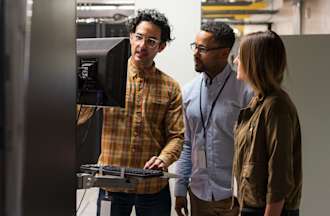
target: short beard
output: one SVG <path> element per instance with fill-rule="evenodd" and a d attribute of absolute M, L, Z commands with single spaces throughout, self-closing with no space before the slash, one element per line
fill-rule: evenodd
<path fill-rule="evenodd" d="M 203 72 L 202 68 L 201 67 L 197 68 L 195 65 L 195 71 L 199 73 Z"/>

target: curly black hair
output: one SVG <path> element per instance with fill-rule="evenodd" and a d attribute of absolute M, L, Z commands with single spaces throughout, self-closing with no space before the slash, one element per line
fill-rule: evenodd
<path fill-rule="evenodd" d="M 144 9 L 142 10 L 138 10 L 137 15 L 134 17 L 128 20 L 127 24 L 128 30 L 130 33 L 134 33 L 136 31 L 136 27 L 141 23 L 139 22 L 146 21 L 151 22 L 157 26 L 161 29 L 161 42 L 164 43 L 170 42 L 172 40 L 171 35 L 171 29 L 167 19 L 164 14 L 161 13 L 155 9 Z"/>
<path fill-rule="evenodd" d="M 201 29 L 203 31 L 213 33 L 215 39 L 220 45 L 231 49 L 232 48 L 235 41 L 235 35 L 233 30 L 230 26 L 225 23 L 221 22 L 207 22 L 202 24 Z"/>

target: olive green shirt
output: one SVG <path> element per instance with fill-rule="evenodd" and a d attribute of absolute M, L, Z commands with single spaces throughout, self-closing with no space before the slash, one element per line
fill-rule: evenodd
<path fill-rule="evenodd" d="M 267 96 L 255 96 L 251 101 L 248 107 L 241 110 L 235 130 L 235 150 L 233 172 L 237 182 L 237 195 L 241 207 L 250 207 L 263 208 L 267 204 L 285 200 L 284 208 L 289 209 L 299 209 L 302 188 L 301 143 L 301 134 L 299 121 L 296 109 L 289 97 L 284 91 L 279 91 Z"/>

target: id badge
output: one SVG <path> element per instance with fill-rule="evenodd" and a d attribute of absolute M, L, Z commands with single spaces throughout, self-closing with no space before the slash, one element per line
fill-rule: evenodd
<path fill-rule="evenodd" d="M 107 190 L 105 193 L 105 197 L 102 201 L 101 199 L 100 212 L 100 216 L 109 216 L 111 212 L 111 200 L 108 195 L 108 194 Z"/>
<path fill-rule="evenodd" d="M 199 168 L 206 168 L 206 154 L 205 150 L 201 148 L 202 149 L 198 149 L 197 152 L 197 163 Z"/>
<path fill-rule="evenodd" d="M 111 211 L 111 201 L 107 200 L 102 200 L 101 203 L 100 212 L 100 216 L 109 216 Z"/>

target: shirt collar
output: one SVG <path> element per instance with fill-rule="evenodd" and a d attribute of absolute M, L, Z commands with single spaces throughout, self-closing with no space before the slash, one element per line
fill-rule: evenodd
<path fill-rule="evenodd" d="M 241 109 L 237 122 L 238 125 L 239 123 L 245 119 L 250 119 L 250 118 L 256 110 L 263 102 L 265 98 L 266 97 L 259 95 L 257 95 L 252 98 L 247 107 Z"/>
<path fill-rule="evenodd" d="M 156 69 L 154 61 L 152 65 L 150 68 L 141 70 L 134 64 L 131 58 L 128 61 L 128 70 L 130 74 L 133 78 L 137 78 L 138 77 L 143 78 L 151 75 L 155 73 Z"/>
<path fill-rule="evenodd" d="M 221 73 L 218 73 L 212 80 L 204 71 L 203 75 L 203 79 L 205 83 L 205 86 L 218 85 L 224 82 L 229 72 L 230 74 L 231 72 L 231 68 L 229 64 L 227 64 Z"/>

